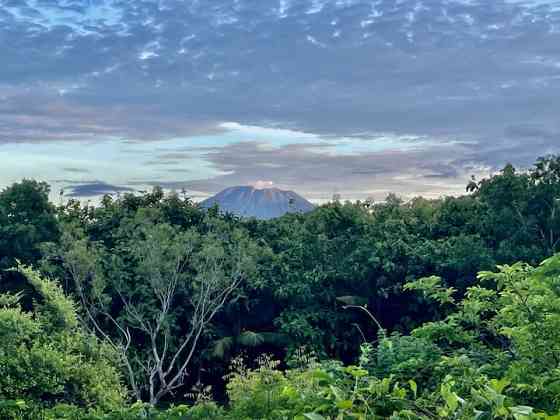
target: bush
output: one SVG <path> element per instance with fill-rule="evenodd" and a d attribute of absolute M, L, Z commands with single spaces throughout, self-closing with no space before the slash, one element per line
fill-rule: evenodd
<path fill-rule="evenodd" d="M 118 366 L 112 353 L 109 348 L 79 327 L 73 302 L 66 297 L 57 285 L 25 267 L 20 267 L 20 271 L 37 293 L 39 298 L 35 300 L 33 312 L 25 312 L 19 303 L 20 295 L 0 295 L 0 400 L 4 402 L 0 407 L 0 418 L 18 418 L 20 412 L 34 412 L 42 408 L 48 408 L 63 403 L 83 407 L 95 406 L 101 409 L 109 409 L 119 407 L 124 403 L 126 394 L 125 389 L 121 384 Z"/>

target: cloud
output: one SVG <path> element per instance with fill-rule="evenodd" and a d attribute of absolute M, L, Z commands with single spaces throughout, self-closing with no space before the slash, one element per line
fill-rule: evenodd
<path fill-rule="evenodd" d="M 258 180 L 252 184 L 254 188 L 259 189 L 263 189 L 270 188 L 274 186 L 274 182 L 272 181 Z"/>
<path fill-rule="evenodd" d="M 507 161 L 528 166 L 537 155 L 559 150 L 557 110 L 560 105 L 560 10 L 557 2 L 505 0 L 486 2 L 447 0 L 421 2 L 389 0 L 373 4 L 365 0 L 192 1 L 58 0 L 0 0 L 0 37 L 3 46 L 0 73 L 0 147 L 17 143 L 53 143 L 63 141 L 76 143 L 76 157 L 83 142 L 135 143 L 180 139 L 188 149 L 193 140 L 236 131 L 235 126 L 222 124 L 228 120 L 247 126 L 287 129 L 314 135 L 323 141 L 321 147 L 290 145 L 268 151 L 266 141 L 251 142 L 250 134 L 221 148 L 209 141 L 207 150 L 197 149 L 208 164 L 227 174 L 196 180 L 185 171 L 186 181 L 208 193 L 224 185 L 255 182 L 264 179 L 305 188 L 315 195 L 329 196 L 332 182 L 358 195 L 366 190 L 451 191 L 443 182 L 453 182 L 471 168 L 497 168 Z M 358 138 L 353 147 L 360 148 L 363 139 L 381 143 L 380 133 L 411 136 L 410 145 L 396 151 L 365 152 L 357 157 L 336 144 Z M 177 154 L 164 160 L 155 150 L 152 161 L 143 163 L 169 174 L 183 174 L 182 169 L 173 166 L 189 158 Z M 404 181 L 413 167 L 421 172 L 420 180 Z M 426 137 L 441 145 L 422 143 Z M 122 159 L 141 159 L 123 153 Z M 161 182 L 174 183 L 162 175 Z"/>
<path fill-rule="evenodd" d="M 559 60 L 555 48 L 560 37 L 548 31 L 533 31 L 531 24 L 551 28 L 560 21 L 558 13 L 543 8 L 522 12 L 498 0 L 490 5 L 474 2 L 437 2 L 416 10 L 414 2 L 390 2 L 377 6 L 388 9 L 374 20 L 367 39 L 360 23 L 372 13 L 368 1 L 305 1 L 282 4 L 283 19 L 277 16 L 277 5 L 239 0 L 234 7 L 230 2 L 216 1 L 209 5 L 194 1 L 188 8 L 180 1 L 151 2 L 96 1 L 86 8 L 82 3 L 21 1 L 5 8 L 2 32 L 5 48 L 0 78 L 13 85 L 39 83 L 23 99 L 25 106 L 39 99 L 44 105 L 46 97 L 35 94 L 43 89 L 72 99 L 47 111 L 50 120 L 62 119 L 66 108 L 82 109 L 78 131 L 73 123 L 63 137 L 99 135 L 100 127 L 83 130 L 90 117 L 106 126 L 105 135 L 154 139 L 189 133 L 191 126 L 204 130 L 223 120 L 262 125 L 271 122 L 319 133 L 342 135 L 400 129 L 404 132 L 462 132 L 474 122 L 489 129 L 514 121 L 518 98 L 540 95 L 546 86 L 557 97 L 559 85 L 557 68 L 541 64 Z M 346 37 L 331 40 L 333 18 Z M 518 86 L 515 98 L 501 87 L 506 80 Z M 500 30 L 489 29 L 493 22 L 506 22 Z M 322 40 L 327 49 L 319 48 L 308 40 Z M 468 15 L 474 20 L 471 26 L 463 23 L 462 17 Z M 21 119 L 6 122 L 16 131 Z M 406 32 L 412 29 L 415 41 L 411 45 Z M 495 106 L 505 101 L 509 104 L 496 113 Z M 547 84 L 540 88 L 534 84 L 537 79 Z M 47 101 L 57 104 L 54 96 Z M 550 116 L 552 110 L 541 109 Z"/>
<path fill-rule="evenodd" d="M 90 181 L 92 182 L 77 183 L 71 186 L 69 192 L 64 195 L 70 197 L 94 197 L 103 195 L 107 194 L 111 194 L 125 192 L 134 192 L 134 189 L 127 187 L 108 184 L 104 182 L 100 181 Z"/>
<path fill-rule="evenodd" d="M 549 129 L 545 126 L 534 125 L 524 124 L 517 124 L 506 127 L 505 133 L 508 138 L 512 138 L 520 140 L 534 139 L 555 140 L 560 142 L 560 131 L 554 132 Z"/>
<path fill-rule="evenodd" d="M 81 102 L 69 97 L 61 97 L 45 88 L 38 87 L 31 92 L 25 90 L 13 93 L 13 89 L 0 100 L 0 143 L 25 142 L 71 141 L 77 142 L 113 140 L 142 141 L 154 141 L 181 136 L 190 136 L 223 132 L 223 128 L 219 127 L 216 122 L 202 118 L 179 118 L 175 115 L 170 115 L 152 105 L 132 104 L 125 107 L 120 105 L 108 104 L 101 106 Z M 0 97 L 2 91 L 0 86 Z"/>
<path fill-rule="evenodd" d="M 90 170 L 84 168 L 66 167 L 61 169 L 63 170 L 63 171 L 68 173 L 79 174 L 86 174 L 90 173 Z"/>
<path fill-rule="evenodd" d="M 330 198 L 334 190 L 344 191 L 343 198 L 365 198 L 371 196 L 383 199 L 389 192 L 396 191 L 406 196 L 421 194 L 428 195 L 446 193 L 450 194 L 462 192 L 470 174 L 465 168 L 463 162 L 455 161 L 460 155 L 467 161 L 471 151 L 465 147 L 449 144 L 441 146 L 435 145 L 427 149 L 414 149 L 406 151 L 392 150 L 354 154 L 344 154 L 334 153 L 331 147 L 326 149 L 320 145 L 290 144 L 278 147 L 265 147 L 259 142 L 241 142 L 225 146 L 207 150 L 204 158 L 225 174 L 205 179 L 164 182 L 160 183 L 164 188 L 179 189 L 185 188 L 189 191 L 215 193 L 231 185 L 274 185 L 282 188 L 295 190 L 313 200 L 324 200 Z"/>

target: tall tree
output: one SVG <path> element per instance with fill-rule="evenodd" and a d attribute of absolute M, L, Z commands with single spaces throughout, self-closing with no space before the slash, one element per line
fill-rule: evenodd
<path fill-rule="evenodd" d="M 109 343 L 119 354 L 130 385 L 137 399 L 146 399 L 153 405 L 185 385 L 195 372 L 194 361 L 200 348 L 200 343 L 211 322 L 254 269 L 251 243 L 236 229 L 225 239 L 222 232 L 209 232 L 202 236 L 193 229 L 184 231 L 168 224 L 152 222 L 140 212 L 134 220 L 122 226 L 117 245 L 110 251 L 101 244 L 89 241 L 76 227 L 67 229 L 62 238 L 59 256 L 72 281 L 83 310 L 84 322 Z"/>

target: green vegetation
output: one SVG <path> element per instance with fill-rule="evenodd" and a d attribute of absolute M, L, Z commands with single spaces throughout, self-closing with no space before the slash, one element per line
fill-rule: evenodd
<path fill-rule="evenodd" d="M 84 332 L 79 326 L 74 303 L 66 297 L 59 286 L 26 267 L 21 267 L 17 270 L 26 280 L 34 293 L 33 312 L 23 311 L 20 294 L 0 294 L 0 399 L 0 417 L 4 418 L 11 413 L 23 412 L 36 414 L 46 403 L 91 406 L 95 405 L 99 410 L 108 410 L 117 408 L 125 402 L 126 391 L 121 383 L 118 368 L 111 360 L 113 354 L 108 347 L 93 336 Z"/>
<path fill-rule="evenodd" d="M 140 196 L 105 197 L 100 206 L 92 207 L 72 201 L 58 208 L 48 203 L 48 185 L 25 180 L 0 192 L 0 333 L 0 418 L 12 419 L 296 419 L 560 419 L 560 157 L 540 158 L 532 170 L 523 173 L 508 165 L 499 174 L 479 182 L 470 182 L 467 196 L 428 200 L 419 197 L 406 203 L 391 194 L 384 203 L 329 203 L 306 215 L 293 214 L 269 221 L 243 220 L 213 210 L 204 212 L 188 199 L 157 190 Z"/>

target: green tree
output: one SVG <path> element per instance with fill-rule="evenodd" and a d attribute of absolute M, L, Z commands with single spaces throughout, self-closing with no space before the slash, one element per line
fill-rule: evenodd
<path fill-rule="evenodd" d="M 554 253 L 560 251 L 560 156 L 548 156 L 539 158 L 535 166 L 531 172 L 531 178 L 533 182 L 532 195 L 529 205 L 535 221 L 535 226 L 539 239 L 543 242 L 548 253 Z"/>
<path fill-rule="evenodd" d="M 43 243 L 56 241 L 59 233 L 55 212 L 55 208 L 49 201 L 48 196 L 50 188 L 47 183 L 24 179 L 21 183 L 16 183 L 0 192 L 0 269 L 14 266 L 16 259 L 27 264 L 33 264 L 39 260 L 41 256 L 40 248 Z"/>
<path fill-rule="evenodd" d="M 29 284 L 34 292 L 33 311 L 25 311 L 20 303 L 21 294 L 0 294 L 0 401 L 13 400 L 16 408 L 48 408 L 60 404 L 70 404 L 80 407 L 98 407 L 106 410 L 118 408 L 124 403 L 126 396 L 125 388 L 121 384 L 119 368 L 114 362 L 114 353 L 109 347 L 81 329 L 78 322 L 74 302 L 65 296 L 59 286 L 26 267 L 20 267 L 19 272 Z M 9 409 L 3 412 L 0 403 L 0 417 L 5 418 L 9 416 Z"/>
<path fill-rule="evenodd" d="M 63 268 L 72 281 L 74 291 L 78 297 L 86 323 L 94 332 L 107 341 L 120 356 L 129 383 L 137 399 L 145 399 L 154 404 L 184 385 L 197 370 L 193 365 L 201 350 L 201 343 L 215 316 L 240 289 L 242 284 L 254 271 L 254 245 L 238 230 L 232 230 L 229 237 L 226 231 L 208 231 L 203 236 L 193 229 L 183 230 L 165 223 L 155 223 L 150 212 L 139 211 L 134 218 L 124 222 L 116 233 L 115 248 L 109 249 L 100 243 L 90 241 L 77 226 L 67 226 L 62 237 L 61 246 L 54 248 L 51 255 L 62 261 Z"/>

